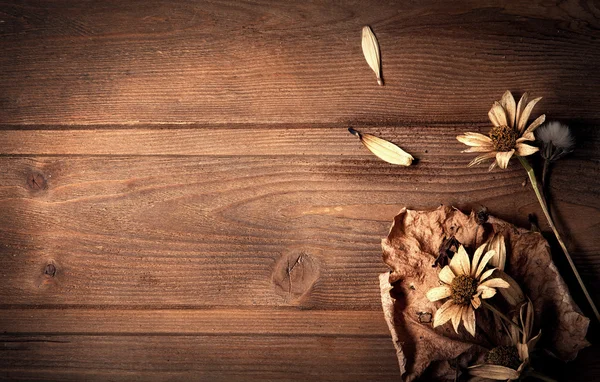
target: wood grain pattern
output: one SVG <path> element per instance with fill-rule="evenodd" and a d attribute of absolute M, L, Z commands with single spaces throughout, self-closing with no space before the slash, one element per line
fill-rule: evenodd
<path fill-rule="evenodd" d="M 386 234 L 393 216 L 403 206 L 430 208 L 442 202 L 463 207 L 486 205 L 491 212 L 526 226 L 529 211 L 540 214 L 531 190 L 521 185 L 526 175 L 515 163 L 506 171 L 488 173 L 486 168 L 465 168 L 463 154 L 439 153 L 409 168 L 394 167 L 374 159 L 341 159 L 334 157 L 193 157 L 72 157 L 0 158 L 0 165 L 6 170 L 0 192 L 0 205 L 7 216 L 0 224 L 3 256 L 0 261 L 6 281 L 0 284 L 0 294 L 4 304 L 119 305 L 124 301 L 132 305 L 164 304 L 169 306 L 258 305 L 297 305 L 314 308 L 379 309 L 377 274 L 386 270 L 380 259 L 380 239 Z M 552 183 L 562 218 L 570 223 L 569 245 L 575 248 L 574 257 L 586 266 L 581 269 L 586 278 L 595 283 L 600 267 L 596 231 L 599 223 L 598 176 L 573 185 L 571 176 L 581 178 L 598 167 L 593 159 L 573 157 L 557 166 Z M 281 294 L 280 283 L 273 283 L 282 256 L 303 254 L 316 263 L 319 274 L 302 296 Z M 39 174 L 48 182 L 42 190 L 30 187 L 26 180 L 31 174 Z M 48 263 L 58 268 L 53 278 L 45 274 Z M 576 191 L 578 199 L 570 200 L 567 193 Z"/>
<path fill-rule="evenodd" d="M 213 381 L 270 380 L 300 380 L 315 379 L 327 381 L 392 381 L 397 379 L 397 363 L 391 342 L 386 336 L 376 338 L 267 336 L 151 336 L 84 336 L 35 336 L 9 337 L 0 335 L 0 341 L 3 345 L 0 375 L 8 379 L 95 380 L 209 380 Z"/>
<path fill-rule="evenodd" d="M 310 336 L 347 336 L 351 334 L 358 337 L 387 337 L 389 333 L 381 311 L 339 311 L 331 310 L 321 311 L 313 310 L 236 308 L 230 309 L 215 308 L 198 310 L 184 309 L 89 309 L 82 308 L 62 309 L 35 308 L 31 309 L 14 309 L 0 310 L 0 325 L 4 333 L 20 334 L 51 333 L 70 335 L 86 333 L 98 335 L 107 333 L 123 335 L 141 334 L 156 335 L 174 334 L 181 335 L 207 335 L 244 336 L 255 335 Z"/>
<path fill-rule="evenodd" d="M 290 4 L 276 1 L 254 1 L 241 3 L 233 1 L 200 2 L 147 0 L 111 1 L 99 3 L 68 0 L 50 8 L 31 1 L 4 6 L 0 35 L 3 53 L 0 60 L 0 122 L 20 124 L 257 123 L 319 123 L 373 121 L 388 123 L 473 121 L 484 123 L 490 104 L 507 89 L 517 92 L 529 91 L 544 98 L 537 110 L 551 112 L 555 118 L 597 120 L 600 97 L 595 86 L 600 80 L 600 31 L 600 12 L 594 1 L 570 1 L 559 5 L 544 1 L 528 2 L 528 6 L 505 1 L 469 2 L 446 4 L 433 0 L 416 3 L 379 2 L 375 5 L 356 2 Z M 360 49 L 360 32 L 363 25 L 372 25 L 381 46 L 385 87 L 376 86 Z"/>
<path fill-rule="evenodd" d="M 81 126 L 74 126 L 66 130 L 32 128 L 34 129 L 0 129 L 0 155 L 64 155 L 209 156 L 373 156 L 370 152 L 362 147 L 357 138 L 348 133 L 347 126 L 331 125 L 257 125 L 245 126 L 231 125 L 227 128 L 218 129 L 195 126 L 180 129 L 173 125 L 163 129 L 153 129 L 149 124 L 131 129 L 119 129 L 101 126 L 92 129 Z M 436 160 L 441 156 L 451 156 L 466 163 L 470 161 L 472 155 L 458 153 L 466 147 L 456 140 L 456 136 L 467 131 L 487 133 L 492 125 L 489 121 L 485 124 L 460 123 L 439 125 L 353 126 L 363 132 L 370 133 L 391 141 L 415 154 L 419 160 L 427 162 Z M 596 126 L 582 125 L 573 126 L 574 135 L 578 142 L 577 151 L 579 156 L 597 156 L 596 148 L 600 142 L 600 134 Z"/>

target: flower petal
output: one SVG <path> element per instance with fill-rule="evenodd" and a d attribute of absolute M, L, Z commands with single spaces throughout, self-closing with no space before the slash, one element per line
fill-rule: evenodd
<path fill-rule="evenodd" d="M 496 293 L 496 289 L 480 285 L 477 289 L 479 291 L 481 291 L 481 299 L 487 299 L 493 297 Z"/>
<path fill-rule="evenodd" d="M 439 275 L 439 279 L 445 283 L 447 284 L 451 284 L 455 277 L 455 275 L 452 271 L 448 265 L 447 265 L 440 271 Z"/>
<path fill-rule="evenodd" d="M 529 125 L 525 131 L 524 134 L 531 133 L 533 133 L 541 124 L 545 122 L 545 114 L 544 114 L 540 116 Z"/>
<path fill-rule="evenodd" d="M 495 150 L 491 144 L 490 145 L 474 146 L 461 151 L 463 153 L 482 152 L 491 152 Z"/>
<path fill-rule="evenodd" d="M 478 156 L 471 161 L 468 165 L 468 167 L 469 167 L 480 164 L 481 163 L 486 160 L 491 159 L 495 157 L 497 153 L 494 151 L 493 151 Z"/>
<path fill-rule="evenodd" d="M 449 320 L 451 319 L 451 316 L 448 312 L 450 307 L 455 306 L 453 300 L 448 300 L 436 311 L 434 317 L 433 326 L 434 328 L 444 324 Z"/>
<path fill-rule="evenodd" d="M 471 265 L 470 275 L 475 277 L 478 265 L 484 250 L 486 246 L 486 244 L 482 245 L 476 249 Z"/>
<path fill-rule="evenodd" d="M 502 234 L 496 233 L 493 237 L 491 241 L 488 243 L 487 250 L 495 250 L 496 252 L 495 256 L 490 259 L 489 263 L 494 267 L 499 269 L 504 270 L 505 266 L 506 258 L 506 248 L 504 236 Z"/>
<path fill-rule="evenodd" d="M 469 146 L 473 146 L 492 145 L 492 140 L 488 136 L 478 133 L 467 132 L 461 135 L 459 135 L 455 138 L 460 142 Z"/>
<path fill-rule="evenodd" d="M 480 284 L 480 286 L 484 286 L 492 288 L 507 288 L 511 285 L 510 284 L 501 278 L 494 278 L 486 281 Z"/>
<path fill-rule="evenodd" d="M 519 373 L 515 370 L 510 368 L 498 365 L 486 364 L 471 366 L 468 370 L 469 375 L 491 379 L 496 380 L 505 380 L 517 379 L 520 377 Z"/>
<path fill-rule="evenodd" d="M 478 295 L 475 295 L 471 300 L 471 304 L 474 309 L 478 309 L 481 305 L 481 300 Z"/>
<path fill-rule="evenodd" d="M 499 102 L 495 101 L 492 107 L 488 113 L 490 120 L 494 126 L 506 126 L 507 124 L 507 117 L 506 113 L 504 109 L 500 104 Z"/>
<path fill-rule="evenodd" d="M 495 159 L 490 165 L 488 169 L 488 171 L 492 171 L 497 165 L 497 161 Z"/>
<path fill-rule="evenodd" d="M 499 167 L 503 169 L 506 169 L 511 158 L 515 151 L 513 148 L 512 150 L 511 150 L 507 152 L 498 152 L 496 155 L 496 161 Z"/>
<path fill-rule="evenodd" d="M 517 282 L 510 276 L 503 271 L 498 269 L 495 269 L 497 276 L 509 284 L 509 287 L 500 289 L 499 290 L 502 295 L 510 305 L 515 306 L 522 304 L 525 300 L 525 296 L 523 292 Z"/>
<path fill-rule="evenodd" d="M 524 109 L 527 103 L 528 99 L 528 94 L 526 91 L 522 96 L 518 103 L 517 107 L 516 114 L 515 122 L 517 126 Z"/>
<path fill-rule="evenodd" d="M 527 122 L 534 107 L 542 98 L 541 96 L 530 101 L 524 109 L 519 118 L 517 126 L 519 132 L 522 133 L 524 132 Z"/>
<path fill-rule="evenodd" d="M 516 146 L 516 155 L 523 156 L 527 156 L 539 151 L 539 148 L 528 145 L 524 143 L 517 143 Z"/>
<path fill-rule="evenodd" d="M 500 105 L 503 107 L 506 112 L 509 127 L 514 127 L 515 123 L 516 111 L 516 105 L 515 100 L 511 92 L 508 89 L 503 95 L 500 101 Z"/>
<path fill-rule="evenodd" d="M 462 319 L 463 325 L 467 331 L 468 332 L 474 337 L 475 335 L 475 325 L 476 323 L 475 312 L 471 305 L 467 305 L 462 311 Z"/>
<path fill-rule="evenodd" d="M 468 255 L 466 251 L 462 245 L 460 245 L 457 253 L 453 257 L 449 265 L 451 269 L 456 276 L 461 275 L 470 275 L 470 263 Z"/>
<path fill-rule="evenodd" d="M 462 310 L 466 308 L 465 307 L 460 305 L 455 305 L 456 309 L 451 308 L 454 309 L 452 315 L 451 319 L 453 327 L 456 333 L 458 334 L 458 328 L 461 320 L 462 314 Z"/>
<path fill-rule="evenodd" d="M 451 289 L 449 286 L 443 285 L 445 286 L 435 287 L 426 292 L 426 297 L 431 301 L 437 301 L 441 299 L 449 297 L 452 293 Z"/>
<path fill-rule="evenodd" d="M 496 254 L 495 250 L 491 250 L 487 252 L 486 252 L 478 266 L 476 273 L 474 275 L 475 278 L 479 278 L 479 277 L 485 268 L 491 258 L 495 256 Z"/>
<path fill-rule="evenodd" d="M 492 275 L 492 273 L 497 269 L 493 268 L 492 268 L 483 273 L 479 279 L 480 283 L 481 282 L 486 279 L 490 276 Z"/>

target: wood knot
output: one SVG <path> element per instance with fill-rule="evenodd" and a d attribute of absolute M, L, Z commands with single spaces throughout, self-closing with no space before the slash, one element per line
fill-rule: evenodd
<path fill-rule="evenodd" d="M 297 302 L 304 296 L 308 294 L 319 277 L 319 265 L 315 257 L 305 250 L 295 250 L 284 254 L 278 259 L 273 272 L 272 280 L 276 293 L 285 298 L 286 302 L 290 303 Z"/>
<path fill-rule="evenodd" d="M 32 172 L 34 173 L 30 173 L 27 177 L 27 184 L 28 188 L 34 191 L 38 191 L 45 190 L 47 187 L 47 181 L 44 175 L 38 172 Z"/>
<path fill-rule="evenodd" d="M 50 277 L 54 277 L 56 274 L 56 272 L 57 270 L 55 265 L 51 263 L 50 263 L 46 265 L 44 272 L 44 274 Z"/>

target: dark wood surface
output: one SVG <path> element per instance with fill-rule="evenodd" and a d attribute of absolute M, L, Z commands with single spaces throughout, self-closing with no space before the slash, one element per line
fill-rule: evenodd
<path fill-rule="evenodd" d="M 379 243 L 401 207 L 429 209 L 446 202 L 467 211 L 486 206 L 490 213 L 527 228 L 530 213 L 542 216 L 524 171 L 514 162 L 504 171 L 487 172 L 487 167 L 465 168 L 471 158 L 453 137 L 464 131 L 486 131 L 488 107 L 507 89 L 545 97 L 534 111 L 571 124 L 578 141 L 577 151 L 554 166 L 548 186 L 554 213 L 575 261 L 598 304 L 600 297 L 600 3 L 592 1 L 334 2 L 218 1 L 86 1 L 64 0 L 41 4 L 37 1 L 2 2 L 0 15 L 0 380 L 400 380 L 394 349 L 381 312 L 377 274 L 385 271 Z M 396 142 L 419 159 L 413 167 L 403 168 L 385 164 L 366 151 L 346 130 L 350 126 Z M 593 344 L 574 362 L 559 369 L 563 380 L 582 381 L 599 379 L 597 326 L 593 324 L 589 338 Z M 360 29 L 370 24 L 380 40 L 385 86 L 380 88 L 361 54 Z M 590 313 L 558 251 L 557 262 L 583 311 Z"/>

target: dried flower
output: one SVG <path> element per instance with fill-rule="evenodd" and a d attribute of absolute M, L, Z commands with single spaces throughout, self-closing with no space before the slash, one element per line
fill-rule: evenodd
<path fill-rule="evenodd" d="M 509 328 L 505 328 L 510 339 L 511 345 L 507 346 L 500 346 L 493 349 L 485 356 L 486 364 L 481 364 L 473 366 L 469 368 L 469 374 L 473 376 L 486 378 L 496 380 L 510 381 L 519 379 L 529 366 L 529 355 L 537 343 L 541 335 L 541 330 L 536 336 L 532 337 L 534 309 L 531 300 L 521 306 L 519 317 L 514 319 Z"/>
<path fill-rule="evenodd" d="M 554 146 L 555 148 L 567 153 L 572 151 L 575 143 L 568 126 L 558 122 L 549 122 L 538 129 L 535 135 L 540 142 L 545 146 Z M 542 151 L 541 153 L 542 157 L 550 157 Z"/>
<path fill-rule="evenodd" d="M 458 327 L 461 321 L 466 330 L 475 337 L 475 310 L 481 306 L 481 299 L 487 299 L 493 297 L 496 293 L 496 288 L 508 288 L 510 284 L 499 278 L 487 279 L 496 269 L 490 269 L 483 272 L 490 259 L 495 255 L 495 250 L 487 251 L 484 255 L 484 250 L 487 244 L 485 244 L 476 249 L 472 263 L 462 244 L 452 259 L 449 266 L 445 266 L 440 272 L 438 276 L 444 285 L 430 289 L 425 296 L 431 301 L 436 301 L 446 298 L 450 298 L 436 311 L 433 326 L 437 327 L 451 320 L 456 333 L 458 333 Z"/>
<path fill-rule="evenodd" d="M 363 53 L 368 64 L 375 73 L 379 85 L 384 85 L 381 77 L 381 62 L 379 46 L 377 39 L 369 26 L 364 26 L 362 30 L 362 45 Z"/>
<path fill-rule="evenodd" d="M 349 132 L 359 138 L 365 147 L 375 155 L 384 161 L 393 164 L 406 166 L 410 166 L 414 158 L 399 147 L 390 142 L 370 134 L 362 133 L 349 127 Z"/>
<path fill-rule="evenodd" d="M 544 164 L 542 176 L 542 184 L 545 184 L 548 170 L 550 162 L 554 161 L 573 151 L 575 142 L 571 134 L 569 127 L 559 122 L 550 122 L 540 127 L 536 132 L 536 136 L 541 146 L 540 154 L 544 160 Z"/>
<path fill-rule="evenodd" d="M 514 153 L 519 156 L 527 156 L 537 152 L 538 148 L 523 142 L 535 140 L 533 131 L 545 121 L 545 115 L 541 115 L 527 127 L 527 122 L 533 108 L 542 97 L 536 98 L 527 103 L 528 93 L 524 93 L 516 107 L 512 93 L 507 90 L 499 101 L 495 101 L 488 114 L 491 121 L 494 126 L 490 131 L 488 136 L 479 133 L 469 132 L 457 136 L 457 140 L 471 147 L 462 152 L 476 152 L 483 153 L 470 162 L 469 166 L 477 165 L 488 159 L 496 158 L 489 168 L 490 172 L 497 165 L 501 168 L 505 169 Z"/>

